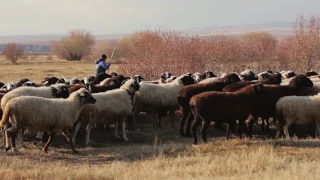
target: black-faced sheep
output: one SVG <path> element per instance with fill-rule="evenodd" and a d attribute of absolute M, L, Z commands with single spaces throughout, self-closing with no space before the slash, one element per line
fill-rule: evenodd
<path fill-rule="evenodd" d="M 308 71 L 308 73 L 307 71 L 305 75 L 308 77 L 318 75 L 318 73 L 314 71 Z"/>
<path fill-rule="evenodd" d="M 178 94 L 177 98 L 182 111 L 183 116 L 181 122 L 180 130 L 180 134 L 184 136 L 185 135 L 183 131 L 185 122 L 187 119 L 187 125 L 186 132 L 187 136 L 191 136 L 190 131 L 190 124 L 192 119 L 192 115 L 190 109 L 189 102 L 192 96 L 196 95 L 203 92 L 210 91 L 220 91 L 226 86 L 229 84 L 234 83 L 240 81 L 240 80 L 237 74 L 232 73 L 220 79 L 216 82 L 209 83 L 205 84 L 197 84 L 191 85 L 181 88 Z"/>
<path fill-rule="evenodd" d="M 57 83 L 59 79 L 56 77 L 46 77 L 41 83 L 42 85 L 49 86 L 53 84 L 56 84 Z"/>
<path fill-rule="evenodd" d="M 280 73 L 284 79 L 292 78 L 293 77 L 297 75 L 294 71 L 288 70 L 290 71 L 281 71 Z"/>
<path fill-rule="evenodd" d="M 210 71 L 205 71 L 202 75 L 202 79 L 206 79 L 214 77 L 218 77 L 212 72 Z"/>
<path fill-rule="evenodd" d="M 100 82 L 107 78 L 111 78 L 111 76 L 106 73 L 101 73 L 99 74 L 95 77 L 95 79 L 89 84 L 94 85 L 101 83 Z"/>
<path fill-rule="evenodd" d="M 77 125 L 73 136 L 73 142 L 75 143 L 76 136 L 81 124 L 82 123 L 88 122 L 86 129 L 86 145 L 88 145 L 90 140 L 90 132 L 95 123 L 102 122 L 108 124 L 114 124 L 116 125 L 115 129 L 115 133 L 117 137 L 119 137 L 118 132 L 118 122 L 120 122 L 122 127 L 122 131 L 123 139 L 127 141 L 128 139 L 126 135 L 126 128 L 125 124 L 127 117 L 131 115 L 132 113 L 134 101 L 135 92 L 139 90 L 139 85 L 134 79 L 130 79 L 125 81 L 123 85 L 118 89 L 111 90 L 106 92 L 91 94 L 97 100 L 95 104 L 91 105 L 86 105 L 81 112 L 79 118 L 78 122 L 80 125 Z"/>
<path fill-rule="evenodd" d="M 262 99 L 264 95 L 264 89 L 263 85 L 259 84 L 253 84 L 234 92 L 218 92 L 214 91 L 204 92 L 194 96 L 191 98 L 190 103 L 191 110 L 195 117 L 194 124 L 192 127 L 192 130 L 194 138 L 194 144 L 197 144 L 197 136 L 196 134 L 198 126 L 202 123 L 201 133 L 204 142 L 207 142 L 206 135 L 206 131 L 211 121 L 222 122 L 228 123 L 228 127 L 226 137 L 227 139 L 230 131 L 229 128 L 235 124 L 238 119 L 239 123 L 239 134 L 241 138 L 242 129 L 245 121 L 250 115 L 255 113 L 255 108 L 260 106 Z"/>
<path fill-rule="evenodd" d="M 88 86 L 89 92 L 94 93 L 104 92 L 110 90 L 120 88 L 121 85 L 124 80 L 129 79 L 127 78 L 122 75 L 118 75 L 118 76 L 110 78 L 112 80 L 109 83 L 109 85 L 101 86 L 96 86 L 92 84 L 89 84 Z"/>
<path fill-rule="evenodd" d="M 0 88 L 2 88 L 5 84 L 1 82 L 0 83 Z"/>
<path fill-rule="evenodd" d="M 249 80 L 247 81 L 257 80 L 258 78 L 257 74 L 256 74 L 251 70 L 246 70 L 244 71 L 239 74 L 243 81 L 244 80 Z"/>
<path fill-rule="evenodd" d="M 30 96 L 24 96 L 15 98 L 8 102 L 3 112 L 3 116 L 1 120 L 0 125 L 3 126 L 10 122 L 13 125 L 5 131 L 6 141 L 6 148 L 7 152 L 10 148 L 9 143 L 9 137 L 11 137 L 11 143 L 13 152 L 16 148 L 15 141 L 16 134 L 24 128 L 36 131 L 46 131 L 51 132 L 48 141 L 43 149 L 44 152 L 47 152 L 49 146 L 55 133 L 61 131 L 66 138 L 70 145 L 73 153 L 77 152 L 74 147 L 72 141 L 68 128 L 72 128 L 78 117 L 82 109 L 85 104 L 93 104 L 97 101 L 89 93 L 86 89 L 83 88 L 71 94 L 69 98 L 65 99 L 49 99 L 40 97 Z"/>
<path fill-rule="evenodd" d="M 197 83 L 201 81 L 202 79 L 202 77 L 201 73 L 197 72 L 193 74 L 192 77 L 195 81 Z"/>

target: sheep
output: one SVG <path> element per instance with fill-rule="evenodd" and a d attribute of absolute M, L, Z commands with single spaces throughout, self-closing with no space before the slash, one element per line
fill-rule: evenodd
<path fill-rule="evenodd" d="M 285 79 L 291 78 L 297 75 L 296 73 L 290 70 L 288 71 L 282 71 L 279 73 L 283 75 L 281 76 Z"/>
<path fill-rule="evenodd" d="M 101 73 L 99 74 L 95 77 L 95 78 L 90 84 L 94 85 L 98 84 L 102 81 L 107 78 L 111 78 L 111 76 L 106 73 Z"/>
<path fill-rule="evenodd" d="M 289 85 L 264 85 L 266 91 L 264 104 L 261 108 L 259 114 L 255 118 L 260 117 L 264 119 L 274 118 L 275 116 L 276 103 L 281 97 L 293 95 L 299 95 L 301 91 L 305 88 L 312 88 L 313 84 L 311 80 L 307 77 L 303 75 L 297 75 L 290 81 Z M 269 126 L 267 120 L 266 129 L 266 130 L 270 132 Z M 262 127 L 264 131 L 264 126 L 262 126 Z"/>
<path fill-rule="evenodd" d="M 240 79 L 237 74 L 233 73 L 232 73 L 222 78 L 216 82 L 214 82 L 206 84 L 197 84 L 191 85 L 184 87 L 182 87 L 178 93 L 177 99 L 180 106 L 181 111 L 182 109 L 182 114 L 183 116 L 181 120 L 180 133 L 183 136 L 185 136 L 184 131 L 183 133 L 184 125 L 185 121 L 187 120 L 186 134 L 187 136 L 191 136 L 190 131 L 190 124 L 192 119 L 192 115 L 190 109 L 189 102 L 192 96 L 193 96 L 200 93 L 208 91 L 220 91 L 228 84 L 240 81 Z"/>
<path fill-rule="evenodd" d="M 227 122 L 228 126 L 226 136 L 227 139 L 230 131 L 229 129 L 235 124 L 236 120 L 239 120 L 240 127 L 239 128 L 239 134 L 241 139 L 242 128 L 244 123 L 248 116 L 255 113 L 255 108 L 259 106 L 262 102 L 264 95 L 264 89 L 263 85 L 259 84 L 253 84 L 234 92 L 218 92 L 214 91 L 204 92 L 194 96 L 190 100 L 190 106 L 191 110 L 195 117 L 194 122 L 192 129 L 194 140 L 194 144 L 197 144 L 197 137 L 196 132 L 198 127 L 202 122 L 201 135 L 202 133 L 202 138 L 205 143 L 207 142 L 206 135 L 206 131 L 211 121 L 220 122 Z"/>
<path fill-rule="evenodd" d="M 214 77 L 218 77 L 212 72 L 210 71 L 205 71 L 202 75 L 202 79 L 206 79 Z"/>
<path fill-rule="evenodd" d="M 11 137 L 11 142 L 12 150 L 15 151 L 16 150 L 15 139 L 16 133 L 24 128 L 36 131 L 47 131 L 51 132 L 51 133 L 47 142 L 43 149 L 46 154 L 50 144 L 55 133 L 61 131 L 66 138 L 69 143 L 73 153 L 78 153 L 74 147 L 70 135 L 68 128 L 72 128 L 78 117 L 82 109 L 85 104 L 94 104 L 96 101 L 92 96 L 86 89 L 83 88 L 73 93 L 66 99 L 49 99 L 40 97 L 30 96 L 24 96 L 15 98 L 8 102 L 3 112 L 3 116 L 0 122 L 0 126 L 3 126 L 10 122 L 13 125 L 5 131 L 6 141 L 6 151 L 10 150 L 9 141 L 9 137 Z"/>
<path fill-rule="evenodd" d="M 242 80 L 246 80 L 250 81 L 253 80 L 257 80 L 258 78 L 257 74 L 256 74 L 251 70 L 246 70 L 244 71 L 239 74 L 240 76 L 241 78 L 242 76 Z"/>
<path fill-rule="evenodd" d="M 208 78 L 203 80 L 198 83 L 199 84 L 206 84 L 215 82 L 220 81 L 218 80 L 222 78 L 216 77 L 210 77 L 212 78 Z"/>
<path fill-rule="evenodd" d="M 95 78 L 95 76 L 91 76 L 89 77 L 85 77 L 81 80 L 80 81 L 81 83 L 87 85 L 91 83 Z"/>
<path fill-rule="evenodd" d="M 42 85 L 49 86 L 58 82 L 59 79 L 56 77 L 46 77 L 41 83 Z"/>
<path fill-rule="evenodd" d="M 192 79 L 193 77 L 196 83 L 197 83 L 201 81 L 202 80 L 202 76 L 201 73 L 197 72 L 193 74 L 192 77 Z"/>
<path fill-rule="evenodd" d="M 133 75 L 135 76 L 131 79 L 133 79 L 138 83 L 142 82 L 143 79 L 144 81 L 144 78 L 142 76 L 138 75 Z"/>
<path fill-rule="evenodd" d="M 171 77 L 172 75 L 173 74 L 169 72 L 165 72 L 160 75 L 162 76 L 163 75 L 165 79 L 165 80 Z"/>
<path fill-rule="evenodd" d="M 173 81 L 178 77 L 176 76 L 171 76 L 171 77 L 166 79 L 165 82 L 165 83 L 169 83 Z"/>
<path fill-rule="evenodd" d="M 308 77 L 318 75 L 318 73 L 314 71 L 308 71 L 308 73 L 307 71 L 305 75 Z"/>
<path fill-rule="evenodd" d="M 93 84 L 89 84 L 88 86 L 89 92 L 94 93 L 104 92 L 110 90 L 119 88 L 124 80 L 129 79 L 127 78 L 122 75 L 118 75 L 118 76 L 110 78 L 113 80 L 108 84 L 110 85 L 104 86 L 94 86 Z"/>
<path fill-rule="evenodd" d="M 12 90 L 13 88 L 14 90 L 15 83 L 14 82 L 10 82 L 6 84 L 0 88 L 0 93 L 6 93 Z"/>
<path fill-rule="evenodd" d="M 266 71 L 259 73 L 258 76 L 258 80 L 260 80 L 261 81 L 266 79 L 270 77 L 273 73 L 270 73 Z"/>
<path fill-rule="evenodd" d="M 0 88 L 2 88 L 5 84 L 1 82 L 0 83 Z"/>
<path fill-rule="evenodd" d="M 22 96 L 36 96 L 46 98 L 66 98 L 69 96 L 69 92 L 67 86 L 65 85 L 53 85 L 49 87 L 21 87 L 13 90 L 5 94 L 1 100 L 1 109 L 4 111 L 5 108 L 7 103 L 11 100 L 17 97 Z M 23 141 L 20 133 L 19 132 L 19 137 L 21 146 L 25 146 Z M 5 127 L 5 129 L 8 128 L 9 125 Z"/>
<path fill-rule="evenodd" d="M 114 72 L 110 73 L 111 78 L 112 77 L 114 77 L 118 76 L 118 74 Z"/>
<path fill-rule="evenodd" d="M 275 116 L 274 115 L 275 103 L 276 103 L 278 99 L 282 97 L 287 95 L 310 94 L 317 92 L 317 89 L 311 88 L 314 86 L 313 85 L 312 81 L 305 76 L 303 75 L 298 75 L 291 80 L 289 84 L 285 86 L 275 85 L 270 85 L 270 84 L 263 81 L 261 82 L 265 83 L 264 86 L 266 90 L 266 95 L 267 99 L 265 100 L 265 104 L 261 107 L 261 111 L 259 115 L 254 117 L 256 122 L 258 117 L 261 117 L 264 121 L 264 119 L 268 119 Z M 253 82 L 243 81 L 241 82 L 235 83 L 227 86 L 222 90 L 225 92 L 233 92 L 248 85 L 257 82 Z M 275 73 L 272 78 L 271 82 L 281 82 L 281 78 L 280 74 Z M 270 132 L 269 126 L 269 122 L 267 120 L 266 123 L 266 129 L 263 122 L 261 127 L 263 131 L 266 130 Z M 250 121 L 248 133 L 251 137 L 252 133 L 252 123 L 255 121 Z M 270 82 L 267 78 L 266 82 Z M 276 79 L 278 80 L 273 80 Z"/>
<path fill-rule="evenodd" d="M 97 100 L 95 104 L 91 105 L 86 105 L 81 112 L 78 121 L 79 124 L 77 124 L 73 136 L 73 143 L 75 143 L 77 133 L 81 125 L 81 123 L 88 122 L 86 129 L 86 145 L 88 145 L 90 140 L 90 133 L 93 126 L 98 122 L 103 122 L 108 124 L 112 123 L 116 124 L 115 130 L 115 134 L 119 139 L 118 130 L 118 122 L 120 122 L 122 126 L 123 140 L 128 141 L 126 134 L 126 128 L 125 124 L 127 117 L 131 115 L 133 108 L 135 92 L 139 90 L 139 85 L 134 79 L 130 79 L 125 81 L 123 85 L 118 89 L 111 90 L 106 92 L 91 94 Z"/>
<path fill-rule="evenodd" d="M 320 94 L 318 94 L 314 96 L 288 96 L 280 98 L 276 104 L 276 120 L 278 121 L 277 128 L 276 138 L 279 138 L 281 128 L 283 125 L 284 134 L 285 132 L 286 139 L 290 139 L 288 128 L 293 123 L 302 125 L 316 123 L 316 126 L 318 131 L 317 136 L 320 137 L 320 122 L 319 118 L 320 116 L 319 112 L 320 104 Z"/>
<path fill-rule="evenodd" d="M 238 82 L 228 85 L 222 89 L 222 91 L 227 92 L 233 92 L 242 88 L 248 85 L 253 84 L 261 83 L 262 84 L 280 84 L 282 80 L 281 78 L 281 74 L 272 74 L 272 75 L 265 79 L 266 80 L 258 81 L 242 81 Z"/>
<path fill-rule="evenodd" d="M 135 111 L 134 115 L 140 112 L 148 112 L 157 113 L 158 125 L 161 128 L 161 115 L 165 113 L 166 114 L 168 110 L 171 117 L 171 125 L 174 126 L 174 115 L 175 111 L 179 105 L 177 98 L 178 93 L 181 88 L 190 84 L 194 84 L 194 79 L 189 76 L 185 75 L 181 75 L 173 81 L 169 83 L 165 84 L 149 84 L 145 83 L 140 85 L 140 89 L 137 96 L 137 106 L 135 107 Z"/>
<path fill-rule="evenodd" d="M 73 77 L 70 81 L 70 85 L 74 85 L 80 83 L 80 81 L 77 77 Z"/>

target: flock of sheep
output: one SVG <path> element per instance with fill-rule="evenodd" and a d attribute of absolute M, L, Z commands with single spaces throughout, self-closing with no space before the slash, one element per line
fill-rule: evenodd
<path fill-rule="evenodd" d="M 315 72 L 308 72 L 304 75 L 298 75 L 291 71 L 284 71 L 277 73 L 267 71 L 257 74 L 250 70 L 246 70 L 240 73 L 223 74 L 219 77 L 209 71 L 202 73 L 186 74 L 175 76 L 168 72 L 161 74 L 160 80 L 146 81 L 139 75 L 128 77 L 114 73 L 102 73 L 97 76 L 86 77 L 80 80 L 76 78 L 69 80 L 65 78 L 47 77 L 39 85 L 26 78 L 16 83 L 11 82 L 6 84 L 0 82 L 0 93 L 1 107 L 0 112 L 2 131 L 4 135 L 3 144 L 7 152 L 11 147 L 14 152 L 16 148 L 15 139 L 18 138 L 21 146 L 25 147 L 23 140 L 24 129 L 38 133 L 36 138 L 42 138 L 46 143 L 42 151 L 47 152 L 53 138 L 57 132 L 61 132 L 66 138 L 73 152 L 76 153 L 75 144 L 77 134 L 82 125 L 86 125 L 85 145 L 90 145 L 90 133 L 92 128 L 99 123 L 115 125 L 115 134 L 118 138 L 119 124 L 121 127 L 123 140 L 128 141 L 126 134 L 127 129 L 133 130 L 135 126 L 135 118 L 141 112 L 156 114 L 158 127 L 161 127 L 161 118 L 169 114 L 172 127 L 175 123 L 175 113 L 179 111 L 182 115 L 180 130 L 181 136 L 193 136 L 195 145 L 197 141 L 197 129 L 201 124 L 201 134 L 203 141 L 207 143 L 206 131 L 213 120 L 217 129 L 221 129 L 221 124 L 227 123 L 226 139 L 230 133 L 235 133 L 235 127 L 238 123 L 238 136 L 242 137 L 242 132 L 245 131 L 246 135 L 252 137 L 252 128 L 259 118 L 263 119 L 262 128 L 269 132 L 269 118 L 273 118 L 277 125 L 277 139 L 282 134 L 282 128 L 286 138 L 290 138 L 288 128 L 293 126 L 293 132 L 297 133 L 294 127 L 301 124 L 310 124 L 316 127 L 319 136 L 320 132 L 320 115 L 316 108 L 320 108 L 320 96 L 319 92 L 320 76 Z"/>

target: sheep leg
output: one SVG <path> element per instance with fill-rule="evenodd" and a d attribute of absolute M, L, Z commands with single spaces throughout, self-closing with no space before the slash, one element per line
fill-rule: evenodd
<path fill-rule="evenodd" d="M 229 123 L 231 122 L 227 123 L 227 131 L 225 137 L 227 141 L 229 138 L 230 133 L 231 131 L 234 135 L 235 130 L 234 132 L 235 128 L 235 123 Z"/>
<path fill-rule="evenodd" d="M 318 123 L 316 123 L 317 129 L 316 127 L 315 137 L 318 138 L 320 137 L 320 124 Z"/>
<path fill-rule="evenodd" d="M 116 138 L 120 139 L 118 138 L 120 138 L 118 130 L 119 126 L 118 120 L 115 124 L 115 134 Z"/>
<path fill-rule="evenodd" d="M 192 129 L 194 140 L 194 144 L 197 144 L 197 134 L 196 136 L 197 132 L 197 129 L 199 125 L 200 125 L 202 121 L 199 117 L 195 117 L 195 121 L 194 119 L 195 122 L 192 127 Z"/>
<path fill-rule="evenodd" d="M 242 138 L 242 131 L 244 127 L 245 129 L 244 122 L 243 120 L 239 120 L 239 124 L 238 135 L 241 140 Z"/>
<path fill-rule="evenodd" d="M 276 128 L 276 134 L 275 139 L 281 138 L 280 137 L 280 136 L 282 128 L 283 123 L 278 122 Z"/>
<path fill-rule="evenodd" d="M 65 137 L 71 148 L 73 153 L 77 153 L 77 152 L 74 146 L 73 147 L 72 139 L 70 133 L 68 129 L 64 129 L 61 131 L 62 133 Z"/>
<path fill-rule="evenodd" d="M 265 121 L 262 117 L 261 129 L 264 133 L 265 130 Z"/>
<path fill-rule="evenodd" d="M 207 143 L 206 132 L 206 131 L 208 128 L 210 124 L 210 121 L 205 121 L 202 125 L 201 132 L 203 141 L 206 143 Z"/>
<path fill-rule="evenodd" d="M 289 141 L 290 137 L 288 130 L 289 124 L 286 123 L 283 127 L 283 129 L 287 140 L 288 139 Z"/>
<path fill-rule="evenodd" d="M 185 136 L 184 129 L 184 125 L 186 120 L 189 116 L 188 110 L 187 112 L 185 109 L 182 109 L 183 113 L 183 116 L 181 120 L 180 129 L 180 134 L 181 136 Z"/>
<path fill-rule="evenodd" d="M 252 129 L 254 121 L 255 121 L 256 117 L 252 117 L 248 120 L 250 121 L 246 123 L 246 131 L 247 129 L 246 133 L 247 137 L 252 138 L 253 136 L 253 129 Z"/>
<path fill-rule="evenodd" d="M 5 133 L 7 129 L 11 126 L 10 123 L 6 123 L 8 124 L 5 124 L 5 127 L 4 125 L 2 130 L 3 134 L 3 144 L 2 142 L 1 147 L 5 147 L 6 145 L 6 138 Z"/>
<path fill-rule="evenodd" d="M 192 137 L 191 132 L 191 125 L 193 118 L 194 120 L 194 115 L 191 113 L 190 112 L 188 119 L 187 120 L 186 135 L 188 137 Z"/>
<path fill-rule="evenodd" d="M 171 110 L 170 112 L 169 110 L 169 114 L 171 122 L 171 127 L 174 128 L 175 128 L 175 110 Z"/>
<path fill-rule="evenodd" d="M 56 132 L 51 132 L 48 138 L 48 140 L 43 149 L 42 150 L 46 153 L 48 153 L 48 148 L 50 145 L 54 136 L 55 136 Z"/>
<path fill-rule="evenodd" d="M 160 129 L 161 127 L 161 116 L 158 112 L 156 115 L 157 121 L 157 125 Z"/>
<path fill-rule="evenodd" d="M 90 142 L 90 136 L 91 130 L 94 126 L 94 124 L 89 122 L 86 128 L 86 136 L 85 145 L 88 146 Z"/>
<path fill-rule="evenodd" d="M 122 131 L 122 135 L 124 140 L 127 141 L 128 141 L 128 139 L 126 135 L 126 118 L 122 119 L 121 118 Z"/>
<path fill-rule="evenodd" d="M 6 139 L 6 150 L 7 152 L 10 148 L 9 141 L 9 137 L 11 137 L 11 141 L 12 151 L 15 151 L 16 150 L 16 146 L 15 139 L 17 132 L 16 128 L 12 127 L 11 127 L 5 131 Z"/>
<path fill-rule="evenodd" d="M 126 128 L 130 131 L 134 131 L 134 119 L 132 115 L 130 115 L 126 118 L 128 119 L 126 120 L 128 124 L 128 128 Z"/>
<path fill-rule="evenodd" d="M 75 145 L 76 137 L 78 133 L 78 132 L 80 129 L 82 123 L 79 121 L 77 122 L 76 123 L 76 124 L 74 132 L 72 138 L 73 145 Z"/>
<path fill-rule="evenodd" d="M 18 137 L 21 147 L 25 148 L 26 146 L 23 139 L 22 132 L 23 131 L 19 131 L 17 135 L 18 135 Z"/>

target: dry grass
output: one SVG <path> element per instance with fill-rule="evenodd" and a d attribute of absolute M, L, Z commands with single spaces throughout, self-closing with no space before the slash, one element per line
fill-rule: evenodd
<path fill-rule="evenodd" d="M 94 63 L 95 59 L 91 60 L 75 61 L 68 61 L 62 60 L 55 58 L 52 60 L 47 60 L 46 56 L 39 56 L 35 58 L 30 58 L 26 60 L 21 59 L 17 61 L 18 65 L 14 65 L 9 61 L 4 58 L 4 56 L 0 56 L 0 82 L 9 82 L 13 81 L 14 82 L 18 81 L 23 78 L 28 78 L 33 81 L 38 83 L 48 76 L 65 77 L 70 78 L 75 77 L 82 78 L 86 76 L 94 75 L 95 69 L 95 65 Z M 113 64 L 109 70 L 111 72 L 116 72 L 118 65 Z"/>
<path fill-rule="evenodd" d="M 69 147 L 61 135 L 57 136 L 47 154 L 40 152 L 42 145 L 34 145 L 30 139 L 26 142 L 28 148 L 23 149 L 18 146 L 18 153 L 11 152 L 5 153 L 3 148 L 0 152 L 0 177 L 7 179 L 318 179 L 320 175 L 320 155 L 319 150 L 320 144 L 319 140 L 300 140 L 290 141 L 280 140 L 276 141 L 270 140 L 246 140 L 235 139 L 227 141 L 222 138 L 224 133 L 209 127 L 208 133 L 209 143 L 192 146 L 192 139 L 179 137 L 177 129 L 173 130 L 169 129 L 168 119 L 164 119 L 163 128 L 159 129 L 155 127 L 156 122 L 154 116 L 142 115 L 138 118 L 136 131 L 128 133 L 129 142 L 120 141 L 114 137 L 113 132 L 99 129 L 92 129 L 92 138 L 95 142 L 93 147 L 87 148 L 83 147 L 85 137 L 81 136 L 77 139 L 79 154 L 73 156 Z M 35 81 L 40 81 L 43 77 L 52 75 L 56 76 L 79 77 L 87 76 L 93 73 L 93 62 L 67 62 L 59 60 L 49 61 L 45 60 L 19 61 L 20 65 L 12 65 L 0 59 L 0 79 L 6 81 L 16 81 L 26 76 Z"/>

